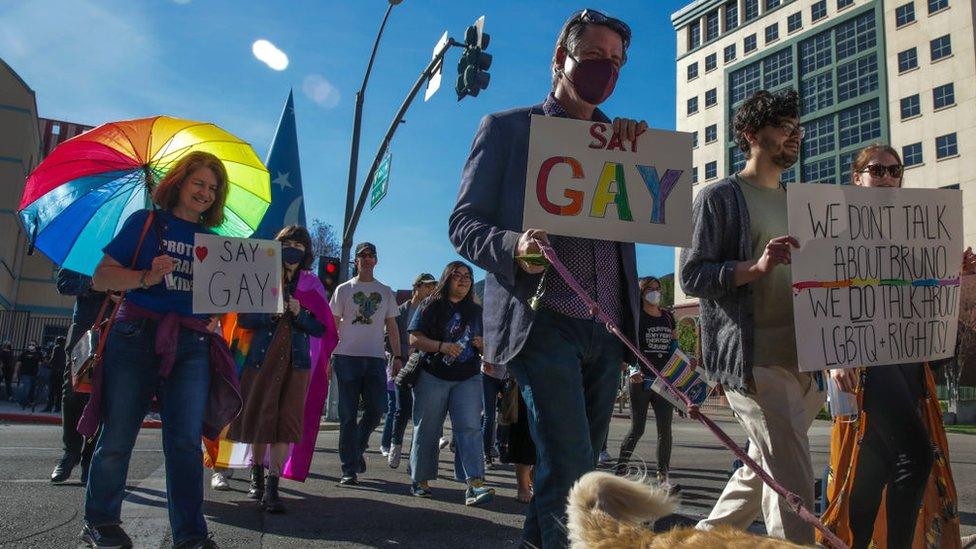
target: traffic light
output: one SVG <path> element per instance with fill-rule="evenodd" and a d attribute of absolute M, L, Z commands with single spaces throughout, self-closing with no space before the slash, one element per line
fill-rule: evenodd
<path fill-rule="evenodd" d="M 339 258 L 322 256 L 319 258 L 318 275 L 327 293 L 330 297 L 339 282 L 339 270 L 340 262 Z"/>
<path fill-rule="evenodd" d="M 459 101 L 467 95 L 477 97 L 481 90 L 486 89 L 490 82 L 490 74 L 486 71 L 490 68 L 492 61 L 492 56 L 485 52 L 490 42 L 490 35 L 482 31 L 484 18 L 480 17 L 476 23 L 468 28 L 465 34 L 465 49 L 458 64 L 458 75 L 456 89 Z"/>

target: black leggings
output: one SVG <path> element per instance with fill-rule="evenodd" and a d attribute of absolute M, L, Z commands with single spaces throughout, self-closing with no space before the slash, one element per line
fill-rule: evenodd
<path fill-rule="evenodd" d="M 871 542 L 875 521 L 883 492 L 886 487 L 887 536 L 889 548 L 911 548 L 917 517 L 934 458 L 930 440 L 921 419 L 919 405 L 924 390 L 922 364 L 893 366 L 876 366 L 867 369 L 864 392 L 864 407 L 867 417 L 867 428 L 860 447 L 853 489 L 850 498 L 849 519 L 853 537 L 853 549 L 867 548 Z"/>
<path fill-rule="evenodd" d="M 623 468 L 629 461 L 637 443 L 643 435 L 647 418 L 648 405 L 653 407 L 655 418 L 658 438 L 657 443 L 657 473 L 667 474 L 670 468 L 670 461 L 672 445 L 672 424 L 674 407 L 669 401 L 655 391 L 649 389 L 645 390 L 643 383 L 629 383 L 629 389 L 631 412 L 631 426 L 630 430 L 623 440 L 618 461 L 618 467 Z"/>

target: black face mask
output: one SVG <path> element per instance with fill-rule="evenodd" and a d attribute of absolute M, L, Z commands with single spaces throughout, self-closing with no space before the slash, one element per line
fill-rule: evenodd
<path fill-rule="evenodd" d="M 619 74 L 619 70 L 612 59 L 607 58 L 578 60 L 567 52 L 567 56 L 575 61 L 572 78 L 564 71 L 566 78 L 571 82 L 579 97 L 588 103 L 594 105 L 602 104 L 613 92 Z"/>
<path fill-rule="evenodd" d="M 282 257 L 283 263 L 288 264 L 296 264 L 300 263 L 306 253 L 302 250 L 294 247 L 284 247 L 282 250 Z"/>

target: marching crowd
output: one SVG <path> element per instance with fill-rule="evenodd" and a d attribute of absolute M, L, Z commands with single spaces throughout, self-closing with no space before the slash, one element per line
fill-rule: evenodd
<path fill-rule="evenodd" d="M 634 244 L 554 235 L 521 227 L 531 114 L 607 122 L 625 140 L 635 141 L 646 128 L 645 122 L 610 118 L 597 107 L 613 93 L 630 44 L 630 29 L 624 22 L 590 9 L 574 13 L 560 30 L 551 64 L 552 90 L 540 105 L 486 115 L 476 133 L 449 224 L 449 239 L 464 258 L 486 271 L 483 300 L 476 297 L 469 263 L 451 261 L 437 278 L 424 272 L 415 278 L 410 299 L 398 304 L 392 289 L 375 278 L 377 247 L 365 241 L 355 248 L 356 276 L 336 287 L 326 310 L 301 291 L 301 278 L 312 262 L 311 240 L 304 227 L 285 226 L 277 236 L 282 245 L 284 313 L 238 315 L 237 324 L 254 334 L 242 363 L 236 362 L 216 318 L 193 313 L 186 268 L 195 232 L 210 232 L 222 222 L 228 175 L 217 157 L 201 152 L 186 155 L 153 189 L 154 208 L 133 214 L 112 241 L 92 278 L 62 270 L 58 286 L 78 298 L 69 341 L 56 344 L 50 369 L 63 368 L 64 354 L 94 322 L 103 303 L 116 310 L 89 396 L 64 383 L 63 403 L 65 455 L 51 475 L 59 483 L 80 463 L 87 485 L 83 539 L 95 548 L 131 546 L 119 520 L 130 456 L 143 419 L 155 401 L 162 420 L 168 509 L 176 547 L 215 547 L 204 519 L 201 437 L 252 443 L 256 459 L 251 471 L 251 495 L 270 513 L 286 510 L 277 490 L 289 445 L 301 439 L 305 395 L 310 381 L 309 341 L 334 330 L 339 339 L 330 363 L 337 381 L 341 486 L 356 486 L 368 467 L 365 454 L 373 431 L 383 424 L 380 446 L 390 468 L 400 468 L 407 426 L 414 425 L 409 453 L 410 494 L 422 498 L 436 497 L 438 452 L 453 448 L 455 480 L 466 484 L 465 505 L 483 505 L 494 497 L 484 473 L 498 460 L 516 465 L 519 500 L 527 503 L 523 539 L 525 547 L 564 548 L 566 496 L 575 481 L 594 468 L 604 449 L 621 373 L 628 381 L 632 425 L 619 451 L 616 470 L 624 475 L 651 409 L 657 425 L 656 479 L 674 495 L 681 489 L 669 479 L 673 406 L 651 389 L 655 374 L 635 361 L 562 277 L 531 257 L 550 246 L 590 297 L 659 369 L 676 349 L 675 317 L 661 305 L 661 284 L 653 277 L 638 279 Z M 789 234 L 783 172 L 797 162 L 803 131 L 797 92 L 757 92 L 738 109 L 733 122 L 735 141 L 747 159 L 744 169 L 699 191 L 693 207 L 692 245 L 682 250 L 678 277 L 686 293 L 701 299 L 700 364 L 709 378 L 720 384 L 749 439 L 749 455 L 812 510 L 814 480 L 807 430 L 825 402 L 825 374 L 801 371 L 797 362 L 791 294 L 790 253 L 799 244 Z M 824 523 L 854 547 L 899 547 L 953 545 L 960 535 L 954 488 L 942 424 L 933 420 L 934 384 L 927 363 L 828 372 L 845 391 L 856 392 L 861 411 L 857 422 L 837 422 L 831 462 L 835 477 Z M 803 544 L 815 543 L 814 529 L 747 467 L 737 468 L 712 511 L 696 528 L 747 527 L 761 514 L 769 535 Z M 852 185 L 901 187 L 904 167 L 895 148 L 874 144 L 861 151 L 852 165 Z M 35 344 L 18 359 L 19 379 L 30 387 L 42 360 Z M 227 471 L 214 470 L 212 487 L 225 488 Z M 961 258 L 966 274 L 976 267 L 971 249 Z M 450 416 L 453 437 L 444 438 L 444 422 Z M 30 390 L 20 404 L 34 401 Z"/>

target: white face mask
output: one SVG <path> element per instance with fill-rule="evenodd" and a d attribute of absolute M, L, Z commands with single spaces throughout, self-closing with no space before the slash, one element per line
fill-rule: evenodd
<path fill-rule="evenodd" d="M 661 292 L 657 291 L 650 291 L 645 294 L 645 299 L 649 304 L 654 305 L 659 305 L 661 298 Z"/>

